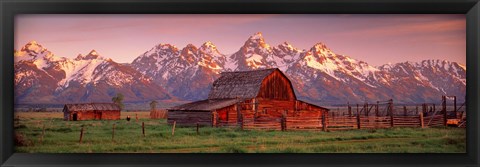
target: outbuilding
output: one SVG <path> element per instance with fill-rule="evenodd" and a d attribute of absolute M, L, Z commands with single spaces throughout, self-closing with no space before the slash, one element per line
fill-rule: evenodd
<path fill-rule="evenodd" d="M 117 105 L 113 103 L 83 103 L 79 104 L 65 104 L 64 109 L 63 107 L 64 116 L 64 120 L 67 121 L 91 120 L 116 120 L 120 119 L 121 112 L 121 108 Z"/>
<path fill-rule="evenodd" d="M 168 109 L 168 123 L 176 122 L 176 124 L 190 126 L 198 124 L 202 125 L 223 126 L 236 126 L 244 118 L 281 118 L 286 116 L 305 117 L 318 117 L 328 113 L 329 109 L 298 100 L 296 96 L 292 85 L 288 77 L 277 68 L 267 69 L 249 71 L 223 72 L 219 78 L 214 81 L 207 99 L 176 106 Z"/>

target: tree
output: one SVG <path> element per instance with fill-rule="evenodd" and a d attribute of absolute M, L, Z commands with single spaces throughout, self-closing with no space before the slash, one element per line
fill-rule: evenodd
<path fill-rule="evenodd" d="M 120 109 L 123 110 L 124 106 L 123 102 L 124 98 L 124 95 L 120 93 L 117 93 L 117 95 L 113 97 L 112 98 L 112 102 L 118 105 L 119 107 L 120 105 Z"/>
<path fill-rule="evenodd" d="M 156 107 L 158 103 L 158 102 L 154 100 L 150 102 L 150 106 L 152 111 L 155 111 Z"/>

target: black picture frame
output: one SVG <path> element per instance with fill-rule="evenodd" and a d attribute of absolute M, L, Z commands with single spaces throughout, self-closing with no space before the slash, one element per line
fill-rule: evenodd
<path fill-rule="evenodd" d="M 247 165 L 252 166 L 363 166 L 379 165 L 384 166 L 478 166 L 480 149 L 478 136 L 480 131 L 479 122 L 480 118 L 478 113 L 480 102 L 478 97 L 480 93 L 478 87 L 480 34 L 480 5 L 478 0 L 201 0 L 84 0 L 0 0 L 1 20 L 1 43 L 0 48 L 1 52 L 0 61 L 1 65 L 0 124 L 1 139 L 0 146 L 1 151 L 0 160 L 1 166 L 243 166 Z M 451 154 L 102 154 L 36 154 L 14 153 L 13 134 L 13 101 L 14 87 L 13 83 L 14 19 L 17 14 L 163 14 L 177 14 L 239 14 L 243 13 L 268 14 L 368 14 L 465 14 L 467 21 L 467 57 L 466 61 L 467 73 L 467 153 Z"/>

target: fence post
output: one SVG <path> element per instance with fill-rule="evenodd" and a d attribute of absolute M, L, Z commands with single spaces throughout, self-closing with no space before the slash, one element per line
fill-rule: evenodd
<path fill-rule="evenodd" d="M 136 114 L 136 122 L 138 122 L 138 114 L 136 112 L 135 116 Z"/>
<path fill-rule="evenodd" d="M 418 115 L 420 115 L 419 118 L 420 118 L 420 122 L 421 128 L 424 128 L 424 121 L 423 112 L 422 112 Z"/>
<path fill-rule="evenodd" d="M 285 115 L 282 115 L 281 122 L 281 129 L 282 131 L 286 131 L 287 127 L 286 129 L 286 119 Z"/>
<path fill-rule="evenodd" d="M 196 126 L 196 134 L 199 135 L 199 123 L 197 121 Z"/>
<path fill-rule="evenodd" d="M 349 117 L 352 117 L 352 113 L 350 104 L 348 102 L 347 104 Z"/>
<path fill-rule="evenodd" d="M 357 105 L 357 128 L 360 129 L 361 128 L 360 123 L 360 116 L 358 108 L 358 103 Z"/>
<path fill-rule="evenodd" d="M 407 116 L 407 109 L 405 105 L 403 106 L 404 112 L 404 116 Z"/>
<path fill-rule="evenodd" d="M 455 118 L 458 118 L 457 113 L 457 105 L 456 100 L 457 102 L 456 98 L 457 100 L 456 96 L 453 96 L 454 100 L 454 112 Z"/>
<path fill-rule="evenodd" d="M 143 121 L 142 123 L 142 132 L 144 138 L 145 136 L 145 126 Z"/>
<path fill-rule="evenodd" d="M 174 136 L 175 131 L 176 121 L 174 121 L 172 129 L 172 136 Z"/>
<path fill-rule="evenodd" d="M 390 115 L 391 127 L 394 127 L 394 120 L 393 105 L 393 101 L 391 98 L 389 101 L 389 109 Z"/>
<path fill-rule="evenodd" d="M 83 139 L 84 129 L 84 128 L 83 124 L 81 130 L 80 135 L 79 144 L 81 144 Z"/>

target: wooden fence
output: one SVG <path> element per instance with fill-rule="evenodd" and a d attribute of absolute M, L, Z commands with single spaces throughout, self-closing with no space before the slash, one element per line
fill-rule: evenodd
<path fill-rule="evenodd" d="M 284 128 L 283 124 L 281 119 L 261 119 L 247 118 L 243 118 L 242 120 L 241 127 L 242 129 L 247 130 L 283 130 Z"/>
<path fill-rule="evenodd" d="M 326 121 L 327 127 L 327 129 L 338 130 L 343 130 L 356 129 L 358 125 L 357 122 L 357 118 L 355 117 L 344 116 L 340 116 L 338 117 L 327 117 Z"/>
<path fill-rule="evenodd" d="M 323 117 L 313 117 L 309 118 L 301 117 L 288 117 L 284 118 L 284 129 L 282 130 L 323 130 L 323 129 L 325 122 L 324 123 Z"/>
<path fill-rule="evenodd" d="M 359 129 L 377 129 L 381 128 L 404 127 L 421 128 L 439 126 L 446 126 L 445 117 L 443 114 L 424 117 L 422 113 L 417 116 L 362 116 L 358 117 L 356 116 L 318 117 L 294 117 L 270 118 L 243 118 L 240 123 L 241 129 L 274 130 L 292 131 L 303 130 L 324 131 L 331 130 L 329 131 Z"/>

